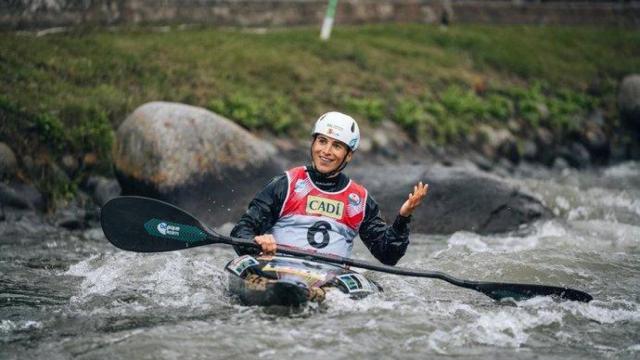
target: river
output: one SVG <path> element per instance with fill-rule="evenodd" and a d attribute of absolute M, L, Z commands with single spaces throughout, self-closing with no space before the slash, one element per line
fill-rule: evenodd
<path fill-rule="evenodd" d="M 450 235 L 412 234 L 410 249 L 399 265 L 426 270 L 438 270 L 466 279 L 565 285 L 589 292 L 595 299 L 587 304 L 540 297 L 516 303 L 498 303 L 476 291 L 463 289 L 438 280 L 412 278 L 372 272 L 365 273 L 384 287 L 384 292 L 356 302 L 334 292 L 323 305 L 291 311 L 237 305 L 227 296 L 224 266 L 235 255 L 228 247 L 217 245 L 170 253 L 142 254 L 123 252 L 110 245 L 99 228 L 71 231 L 57 228 L 30 215 L 0 221 L 0 359 L 44 358 L 49 359 L 228 359 L 241 357 L 314 359 L 401 358 L 587 359 L 640 358 L 640 162 L 629 162 L 597 170 L 580 171 L 522 167 L 506 179 L 535 195 L 558 216 L 554 219 L 536 223 L 509 234 L 489 235 L 461 232 Z M 354 250 L 354 258 L 374 261 L 360 242 Z"/>

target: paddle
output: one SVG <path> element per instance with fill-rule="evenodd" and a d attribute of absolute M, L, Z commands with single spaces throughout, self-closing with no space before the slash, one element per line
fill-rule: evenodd
<path fill-rule="evenodd" d="M 170 204 L 155 199 L 131 196 L 114 198 L 103 206 L 101 213 L 101 226 L 108 240 L 117 247 L 124 250 L 139 252 L 157 252 L 178 250 L 218 243 L 258 249 L 258 245 L 251 240 L 224 236 L 217 233 L 183 210 Z M 279 253 L 337 264 L 394 274 L 418 277 L 441 279 L 457 286 L 478 291 L 498 301 L 506 299 L 522 300 L 538 296 L 551 296 L 568 300 L 587 302 L 592 301 L 592 296 L 584 292 L 572 288 L 529 284 L 505 283 L 462 280 L 441 272 L 414 270 L 399 267 L 377 264 L 293 248 L 278 246 Z"/>

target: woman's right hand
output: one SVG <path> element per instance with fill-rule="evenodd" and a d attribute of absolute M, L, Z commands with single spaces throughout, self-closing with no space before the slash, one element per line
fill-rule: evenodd
<path fill-rule="evenodd" d="M 277 247 L 275 239 L 272 234 L 266 234 L 260 235 L 255 237 L 254 241 L 261 247 L 262 254 L 267 255 L 275 255 Z"/>

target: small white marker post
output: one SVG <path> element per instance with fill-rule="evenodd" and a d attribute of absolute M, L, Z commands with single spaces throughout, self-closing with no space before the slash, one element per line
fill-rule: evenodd
<path fill-rule="evenodd" d="M 325 41 L 329 39 L 334 21 L 335 14 L 338 0 L 329 0 L 327 11 L 325 16 L 321 30 L 320 36 L 321 40 Z"/>

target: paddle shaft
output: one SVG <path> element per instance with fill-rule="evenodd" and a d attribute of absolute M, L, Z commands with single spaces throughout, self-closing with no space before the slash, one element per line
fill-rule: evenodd
<path fill-rule="evenodd" d="M 429 278 L 435 278 L 447 281 L 455 285 L 465 286 L 465 282 L 440 272 L 432 271 L 420 271 L 381 264 L 374 264 L 360 260 L 356 260 L 344 257 L 324 254 L 280 245 L 277 248 L 277 253 L 312 259 L 340 265 L 348 266 L 400 275 Z M 260 246 L 250 239 L 234 238 L 221 235 L 209 229 L 208 233 L 216 242 L 237 246 L 254 248 L 260 250 Z"/>
<path fill-rule="evenodd" d="M 381 264 L 374 264 L 367 262 L 333 255 L 321 254 L 316 252 L 278 245 L 276 252 L 283 254 L 341 265 L 405 276 L 439 279 L 460 287 L 478 291 L 498 301 L 510 298 L 516 300 L 525 299 L 536 296 L 556 296 L 571 300 L 587 302 L 592 301 L 592 296 L 584 292 L 570 288 L 532 284 L 505 283 L 464 280 L 436 271 L 416 270 Z M 210 229 L 206 229 L 209 236 L 215 241 L 235 246 L 247 247 L 257 249 L 261 248 L 253 240 L 223 236 Z"/>

